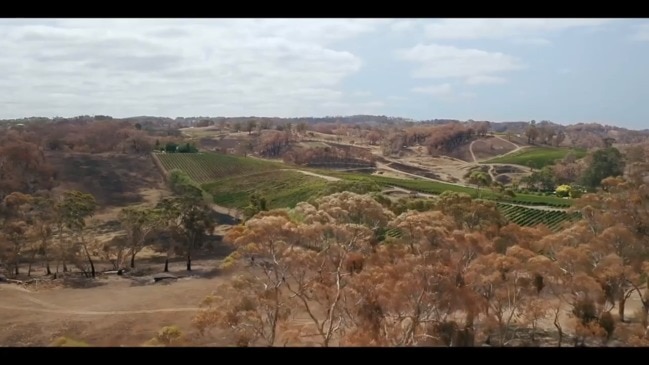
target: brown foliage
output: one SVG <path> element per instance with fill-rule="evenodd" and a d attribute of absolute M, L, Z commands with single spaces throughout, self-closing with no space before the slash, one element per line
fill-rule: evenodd
<path fill-rule="evenodd" d="M 429 154 L 435 154 L 451 152 L 454 149 L 460 145 L 469 141 L 475 134 L 474 127 L 459 123 L 450 123 L 434 127 L 425 141 Z"/>
<path fill-rule="evenodd" d="M 230 337 L 233 345 L 244 347 L 258 345 L 258 341 L 262 340 L 264 345 L 274 345 L 277 340 L 277 330 L 287 319 L 290 313 L 290 308 L 281 298 L 276 288 L 266 286 L 251 275 L 237 277 L 230 283 L 219 287 L 212 296 L 206 298 L 202 304 L 202 309 L 194 319 L 193 323 L 202 335 L 207 335 L 212 327 L 218 327 L 231 331 Z"/>
<path fill-rule="evenodd" d="M 46 162 L 45 157 L 41 149 L 36 145 L 30 142 L 26 142 L 19 139 L 14 139 L 9 142 L 3 143 L 0 148 L 0 199 L 15 191 L 31 194 L 39 190 L 52 188 L 54 185 L 54 178 L 55 174 L 50 165 Z"/>
<path fill-rule="evenodd" d="M 27 131 L 22 134 L 24 140 L 40 146 L 43 150 L 60 151 L 68 151 L 94 153 L 114 152 L 121 153 L 142 153 L 149 152 L 153 144 L 149 132 L 137 128 L 136 124 L 128 121 L 108 120 L 88 117 L 40 123 L 32 123 L 26 126 Z"/>
<path fill-rule="evenodd" d="M 350 148 L 346 146 L 331 144 L 326 147 L 321 147 L 305 148 L 296 146 L 292 146 L 283 156 L 283 160 L 286 162 L 302 165 L 318 166 L 325 165 L 344 166 L 346 165 L 368 167 L 373 166 L 374 157 L 369 150 L 358 148 Z"/>
<path fill-rule="evenodd" d="M 253 265 L 247 270 L 252 279 L 243 291 L 260 295 L 271 288 L 277 290 L 266 308 L 285 308 L 288 314 L 276 323 L 277 338 L 298 343 L 314 336 L 324 345 L 367 346 L 414 346 L 418 345 L 471 346 L 481 338 L 497 345 L 510 345 L 520 334 L 519 329 L 527 327 L 531 342 L 537 341 L 547 318 L 560 333 L 562 339 L 565 334 L 574 335 L 577 344 L 609 340 L 627 333 L 619 330 L 610 311 L 616 301 L 622 305 L 632 292 L 640 290 L 640 273 L 649 266 L 638 256 L 645 246 L 633 229 L 635 220 L 621 221 L 598 204 L 623 208 L 615 194 L 629 194 L 624 182 L 611 182 L 607 197 L 587 197 L 580 202 L 585 219 L 558 233 L 552 233 L 546 229 L 501 225 L 490 205 L 456 194 L 445 194 L 435 211 L 406 211 L 396 217 L 370 197 L 348 193 L 339 193 L 316 200 L 313 204 L 301 203 L 295 209 L 266 212 L 231 230 L 226 239 L 239 247 L 239 255 Z M 397 229 L 401 234 L 377 244 L 375 229 Z M 314 325 L 308 326 L 292 325 L 295 318 L 306 318 Z M 234 304 L 220 311 L 240 315 L 242 310 Z M 258 316 L 248 313 L 246 318 L 280 318 L 269 314 Z M 573 324 L 564 328 L 565 316 L 574 316 Z M 256 328 L 262 328 L 261 320 L 257 320 Z"/>
<path fill-rule="evenodd" d="M 363 269 L 364 261 L 364 256 L 357 252 L 350 252 L 346 257 L 344 266 L 346 271 L 351 275 L 360 273 Z"/>
<path fill-rule="evenodd" d="M 468 194 L 449 192 L 445 192 L 440 197 L 437 204 L 437 209 L 446 215 L 454 218 L 456 229 L 472 231 L 477 230 L 485 233 L 490 238 L 495 237 L 499 229 L 504 225 L 505 221 L 494 202 L 479 200 L 473 200 Z"/>

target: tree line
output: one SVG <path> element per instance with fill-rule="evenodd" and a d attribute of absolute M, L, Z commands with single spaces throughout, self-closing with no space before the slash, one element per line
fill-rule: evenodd
<path fill-rule="evenodd" d="M 27 276 L 31 276 L 33 263 L 38 259 L 45 261 L 45 275 L 55 275 L 69 272 L 71 265 L 88 277 L 96 277 L 95 259 L 100 259 L 110 262 L 115 270 L 135 267 L 137 254 L 149 244 L 167 253 L 164 271 L 168 271 L 168 259 L 176 253 L 186 256 L 186 268 L 191 272 L 192 252 L 205 242 L 216 222 L 214 214 L 200 189 L 180 181 L 174 185 L 175 196 L 161 199 L 154 207 L 126 207 L 121 210 L 118 218 L 124 234 L 106 242 L 99 242 L 94 235 L 93 229 L 98 228 L 92 218 L 98 208 L 95 198 L 90 194 L 72 190 L 57 193 L 41 190 L 33 194 L 14 192 L 4 197 L 0 203 L 0 270 L 4 270 L 9 276 L 18 277 L 24 254 L 30 255 Z M 171 236 L 171 240 L 160 240 L 161 235 Z"/>

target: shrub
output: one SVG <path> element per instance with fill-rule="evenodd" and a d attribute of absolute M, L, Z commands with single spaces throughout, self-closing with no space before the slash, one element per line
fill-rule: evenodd
<path fill-rule="evenodd" d="M 178 345 L 182 341 L 183 335 L 182 331 L 176 326 L 166 326 L 159 330 L 158 333 L 150 340 L 143 345 L 148 346 L 165 346 Z"/>
<path fill-rule="evenodd" d="M 565 198 L 571 196 L 572 188 L 571 186 L 567 185 L 563 184 L 565 185 L 560 185 L 560 186 L 556 188 L 555 192 L 557 197 Z"/>
<path fill-rule="evenodd" d="M 594 300 L 588 296 L 583 298 L 579 298 L 573 305 L 572 314 L 584 325 L 595 321 L 598 319 L 596 306 Z"/>
<path fill-rule="evenodd" d="M 72 339 L 62 336 L 54 340 L 50 345 L 50 346 L 55 347 L 88 347 L 89 345 L 85 342 Z"/>
<path fill-rule="evenodd" d="M 599 326 L 603 328 L 606 332 L 606 336 L 607 342 L 611 337 L 615 329 L 615 321 L 613 317 L 610 312 L 604 312 L 601 316 L 599 320 Z"/>
<path fill-rule="evenodd" d="M 584 194 L 585 190 L 583 187 L 576 185 L 572 185 L 570 191 L 570 198 L 575 199 L 579 198 Z"/>

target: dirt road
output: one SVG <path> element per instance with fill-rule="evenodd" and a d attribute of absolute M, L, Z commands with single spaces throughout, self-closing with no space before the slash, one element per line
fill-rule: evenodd
<path fill-rule="evenodd" d="M 523 146 L 517 145 L 517 144 L 502 138 L 502 137 L 497 136 L 493 136 L 493 138 L 495 138 L 510 144 L 514 146 L 514 150 L 507 152 L 497 156 L 491 157 L 489 157 L 489 159 L 498 158 L 506 156 L 517 152 L 521 150 L 522 149 L 530 147 L 528 146 Z M 476 163 L 480 163 L 476 157 L 473 151 L 473 147 L 474 143 L 479 141 L 480 140 L 475 140 L 470 143 L 469 147 L 469 151 L 472 157 L 472 160 Z"/>
<path fill-rule="evenodd" d="M 86 289 L 51 289 L 34 292 L 14 284 L 0 284 L 0 296 L 2 300 L 0 307 L 0 343 L 6 346 L 45 346 L 59 335 L 86 342 L 94 346 L 139 346 L 154 336 L 161 327 L 172 325 L 178 326 L 191 340 L 193 345 L 224 346 L 227 340 L 222 332 L 208 338 L 197 337 L 191 323 L 198 309 L 197 304 L 227 278 L 192 279 L 167 285 L 129 286 L 127 280 L 114 277 L 103 285 Z M 638 326 L 640 303 L 638 295 L 634 294 L 627 302 L 627 319 L 630 323 L 618 323 L 618 327 Z M 567 336 L 573 334 L 574 323 L 570 316 L 570 307 L 566 304 L 562 308 L 560 322 Z M 555 331 L 551 315 L 538 321 L 538 330 Z M 303 314 L 293 320 L 301 326 L 313 324 Z M 612 313 L 618 313 L 614 307 Z"/>
<path fill-rule="evenodd" d="M 290 169 L 281 169 L 284 171 L 293 171 L 301 173 L 305 175 L 307 175 L 321 178 L 331 182 L 339 181 L 342 179 L 334 177 L 315 173 L 302 170 Z"/>
<path fill-rule="evenodd" d="M 240 211 L 234 208 L 229 208 L 212 203 L 211 206 L 212 210 L 220 214 L 226 215 L 237 219 L 242 219 L 243 215 Z"/>
<path fill-rule="evenodd" d="M 81 288 L 69 287 L 36 290 L 13 284 L 0 284 L 0 344 L 7 346 L 47 346 L 55 337 L 64 336 L 84 341 L 94 346 L 138 346 L 151 338 L 164 326 L 176 325 L 186 334 L 194 333 L 192 321 L 202 300 L 222 284 L 229 280 L 229 276 L 217 276 L 184 278 L 167 284 L 142 284 L 128 278 L 115 276 L 98 278 L 94 287 Z M 194 272 L 212 270 L 219 262 L 215 260 L 196 260 L 194 264 Z M 183 260 L 170 264 L 170 271 L 179 275 L 184 274 Z"/>

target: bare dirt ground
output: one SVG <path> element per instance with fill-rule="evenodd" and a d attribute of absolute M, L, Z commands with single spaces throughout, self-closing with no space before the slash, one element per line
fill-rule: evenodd
<path fill-rule="evenodd" d="M 530 146 L 522 146 L 498 136 L 493 136 L 492 138 L 472 141 L 469 146 L 469 150 L 474 164 L 479 165 L 484 165 L 489 166 L 488 173 L 493 181 L 497 181 L 506 185 L 515 179 L 520 178 L 529 174 L 529 168 L 520 165 L 508 164 L 490 164 L 483 162 L 496 157 L 503 157 L 517 152 Z M 504 169 L 508 171 L 504 173 L 500 171 Z"/>
<path fill-rule="evenodd" d="M 374 155 L 382 158 L 386 161 L 400 163 L 427 170 L 440 177 L 434 181 L 453 182 L 460 182 L 472 164 L 453 157 L 445 156 L 432 157 L 423 148 L 417 147 L 412 147 L 405 149 L 402 157 L 387 158 L 383 156 L 380 146 L 374 146 L 358 141 L 351 143 L 352 137 L 342 136 L 338 142 L 339 136 L 330 135 L 314 132 L 314 136 L 307 139 L 325 143 L 335 142 L 336 144 L 352 146 L 358 148 L 363 148 L 368 150 Z M 403 178 L 411 178 L 416 175 L 411 174 L 390 168 L 384 164 L 377 165 L 379 172 L 384 176 Z"/>
<path fill-rule="evenodd" d="M 186 272 L 184 258 L 170 259 L 170 272 L 182 278 L 165 283 L 153 283 L 152 275 L 163 271 L 164 258 L 147 248 L 138 254 L 136 263 L 143 276 L 99 275 L 96 280 L 88 280 L 76 275 L 52 280 L 44 276 L 44 269 L 40 263 L 34 266 L 32 276 L 35 282 L 24 286 L 0 283 L 0 346 L 45 346 L 60 335 L 80 340 L 96 346 L 137 346 L 152 338 L 158 330 L 167 325 L 176 325 L 191 337 L 193 333 L 191 321 L 200 302 L 217 286 L 228 279 L 216 269 L 222 259 L 229 251 L 214 249 L 195 256 L 192 273 Z M 171 194 L 165 186 L 163 177 L 149 156 L 110 154 L 87 154 L 49 153 L 48 159 L 59 173 L 57 190 L 76 189 L 93 194 L 101 207 L 88 222 L 92 237 L 99 242 L 105 242 L 122 233 L 117 219 L 119 211 L 126 206 L 153 206 L 162 198 Z M 217 337 L 192 338 L 192 343 L 201 344 L 209 343 L 216 344 L 225 343 Z M 112 269 L 112 264 L 95 259 L 98 272 Z M 222 224 L 215 229 L 214 235 L 223 235 L 230 226 Z M 21 269 L 23 276 L 26 271 L 26 266 Z M 219 207 L 212 207 L 220 214 Z"/>
<path fill-rule="evenodd" d="M 469 146 L 470 153 L 472 157 L 473 162 L 477 162 L 493 158 L 497 156 L 503 156 L 517 151 L 527 146 L 521 146 L 502 138 L 498 136 L 494 136 L 489 138 L 474 140 Z"/>
<path fill-rule="evenodd" d="M 189 278 L 181 260 L 170 265 L 170 272 L 178 276 L 179 280 L 153 283 L 150 276 L 131 277 L 107 276 L 97 279 L 95 285 L 84 287 L 75 287 L 74 281 L 53 288 L 0 284 L 0 346 L 45 346 L 61 336 L 83 341 L 93 346 L 140 346 L 150 339 L 164 326 L 179 326 L 191 346 L 224 346 L 230 343 L 225 332 L 216 330 L 205 336 L 199 336 L 191 323 L 199 308 L 200 302 L 220 285 L 230 280 L 231 274 L 221 274 L 216 268 L 220 260 L 213 259 L 195 260 L 195 269 Z M 627 323 L 617 323 L 618 328 L 639 327 L 639 318 L 638 314 L 641 304 L 637 295 L 633 295 L 626 303 Z M 569 339 L 573 333 L 574 322 L 569 313 L 569 305 L 563 305 L 560 323 L 567 337 L 564 346 L 571 346 Z M 538 322 L 538 330 L 555 333 L 552 315 L 545 317 Z M 309 319 L 299 315 L 292 321 L 295 326 L 311 325 Z M 543 346 L 556 346 L 555 340 L 546 337 Z M 307 345 L 318 345 L 306 337 Z M 618 313 L 615 307 L 611 313 Z M 590 346 L 599 346 L 595 343 Z"/>
<path fill-rule="evenodd" d="M 392 187 L 392 188 L 381 191 L 387 195 L 397 199 L 400 198 L 405 198 L 414 196 L 422 198 L 437 199 L 438 197 L 434 195 L 430 194 L 423 193 L 417 192 L 413 192 L 409 190 L 398 187 Z"/>
<path fill-rule="evenodd" d="M 446 156 L 438 157 L 427 156 L 423 154 L 421 155 L 409 155 L 396 159 L 388 159 L 393 161 L 402 163 L 429 170 L 439 176 L 439 181 L 453 183 L 457 183 L 464 180 L 464 176 L 468 171 L 474 165 L 463 161 L 451 158 Z"/>
<path fill-rule="evenodd" d="M 201 301 L 220 284 L 226 282 L 228 276 L 221 276 L 216 270 L 219 260 L 194 260 L 192 276 L 167 283 L 152 283 L 151 277 L 128 277 L 112 275 L 98 278 L 94 287 L 77 288 L 73 281 L 54 288 L 35 288 L 31 285 L 23 287 L 13 284 L 0 284 L 0 345 L 5 346 L 46 346 L 55 338 L 62 336 L 83 341 L 95 346 L 139 346 L 151 338 L 164 326 L 176 325 L 197 344 L 219 343 L 219 333 L 210 338 L 195 338 L 191 322 Z M 189 275 L 184 269 L 184 261 L 180 258 L 178 262 L 170 263 L 170 273 L 180 276 Z M 157 264 L 158 272 L 162 271 L 162 266 Z"/>
<path fill-rule="evenodd" d="M 340 137 L 318 133 L 308 139 L 331 144 L 334 140 L 336 144 L 352 146 L 369 150 L 373 155 L 378 156 L 389 162 L 394 162 L 429 171 L 439 177 L 431 180 L 467 186 L 465 175 L 473 168 L 481 164 L 485 160 L 500 156 L 506 155 L 527 147 L 507 140 L 499 136 L 492 136 L 478 139 L 458 148 L 451 156 L 431 156 L 421 147 L 412 147 L 404 149 L 402 157 L 386 157 L 382 155 L 381 147 L 370 145 L 357 140 L 352 144 L 348 141 L 350 137 L 342 136 L 340 141 L 336 140 Z M 379 164 L 378 169 L 386 176 L 405 178 L 411 178 L 417 175 L 391 168 L 384 164 Z M 523 174 L 507 174 L 506 182 L 529 174 L 528 168 L 524 167 Z M 490 171 L 493 180 L 499 176 L 494 171 Z"/>
<path fill-rule="evenodd" d="M 469 186 L 465 177 L 469 171 L 481 165 L 486 165 L 490 166 L 488 171 L 493 180 L 497 180 L 501 181 L 500 175 L 506 176 L 502 181 L 509 182 L 515 179 L 530 174 L 529 168 L 524 166 L 500 164 L 496 165 L 490 164 L 484 164 L 484 160 L 513 153 L 527 147 L 518 145 L 497 136 L 487 138 L 476 140 L 465 146 L 460 149 L 466 149 L 466 153 L 470 156 L 467 161 L 449 156 L 431 156 L 426 153 L 415 148 L 411 148 L 407 149 L 405 155 L 399 158 L 386 158 L 386 160 L 397 162 L 419 168 L 425 169 L 437 175 L 439 178 L 433 180 L 449 183 L 453 183 L 463 186 Z M 501 169 L 508 166 L 513 172 L 502 174 L 494 169 L 497 165 Z M 407 176 L 412 174 L 405 173 L 402 175 Z M 381 151 L 373 151 L 376 154 Z"/>

